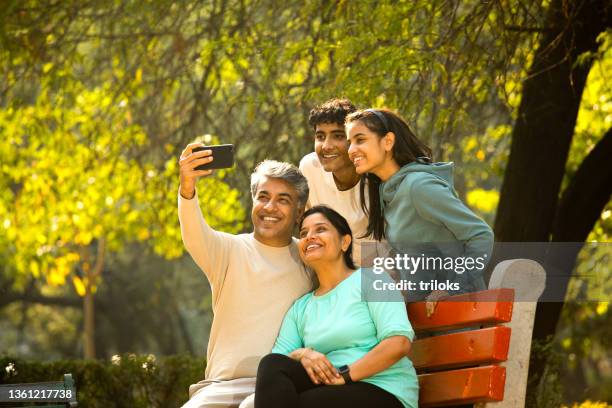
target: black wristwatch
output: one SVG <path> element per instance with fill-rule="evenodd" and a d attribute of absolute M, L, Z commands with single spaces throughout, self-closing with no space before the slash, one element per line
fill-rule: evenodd
<path fill-rule="evenodd" d="M 349 384 L 353 383 L 353 381 L 350 375 L 350 369 L 348 365 L 343 365 L 338 368 L 339 374 L 344 378 L 345 384 Z"/>

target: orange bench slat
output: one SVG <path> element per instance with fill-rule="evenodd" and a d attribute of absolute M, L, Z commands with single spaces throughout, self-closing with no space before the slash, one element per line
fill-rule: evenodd
<path fill-rule="evenodd" d="M 430 407 L 493 401 L 502 401 L 504 394 L 505 376 L 506 372 L 504 367 L 494 366 L 486 366 L 418 375 L 420 388 L 419 399 L 419 407 Z"/>
<path fill-rule="evenodd" d="M 511 331 L 508 327 L 499 326 L 489 328 L 448 334 L 417 340 L 413 343 L 410 358 L 417 370 L 428 369 L 445 369 L 471 365 L 499 362 L 507 360 Z"/>
<path fill-rule="evenodd" d="M 430 318 L 426 316 L 425 302 L 417 302 L 408 304 L 407 309 L 412 326 L 417 331 L 439 331 L 470 326 L 475 326 L 485 324 L 494 324 L 507 322 L 511 321 L 514 296 L 514 290 L 502 288 L 453 296 L 438 302 L 436 310 Z"/>

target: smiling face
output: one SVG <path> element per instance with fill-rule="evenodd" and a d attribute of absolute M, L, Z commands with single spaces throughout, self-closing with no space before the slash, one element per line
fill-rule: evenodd
<path fill-rule="evenodd" d="M 303 220 L 299 235 L 300 238 L 298 246 L 301 258 L 308 266 L 312 267 L 322 262 L 336 262 L 342 260 L 343 252 L 347 250 L 351 242 L 351 235 L 340 236 L 339 232 L 323 214 L 319 213 L 315 213 L 308 216 Z"/>
<path fill-rule="evenodd" d="M 387 167 L 394 162 L 392 155 L 392 151 L 394 139 L 393 133 L 389 132 L 382 138 L 361 122 L 357 120 L 346 124 L 347 136 L 349 143 L 348 155 L 355 167 L 357 174 L 372 173 L 382 178 L 380 173 L 384 173 Z"/>
<path fill-rule="evenodd" d="M 336 172 L 348 167 L 352 167 L 352 163 L 348 156 L 348 148 L 349 144 L 346 137 L 344 126 L 334 123 L 322 123 L 315 126 L 315 151 L 325 171 L 330 172 Z"/>
<path fill-rule="evenodd" d="M 298 194 L 294 187 L 282 179 L 271 178 L 263 176 L 258 184 L 253 200 L 253 208 L 251 214 L 252 221 L 254 226 L 254 236 L 260 242 L 266 245 L 280 247 L 288 245 L 291 241 L 292 233 L 299 217 L 303 211 L 303 206 L 299 203 Z"/>

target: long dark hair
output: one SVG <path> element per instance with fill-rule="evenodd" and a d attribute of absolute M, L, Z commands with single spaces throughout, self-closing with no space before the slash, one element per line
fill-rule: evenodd
<path fill-rule="evenodd" d="M 416 137 L 405 120 L 393 111 L 386 109 L 367 109 L 357 111 L 347 116 L 346 124 L 357 121 L 363 124 L 371 131 L 375 133 L 381 138 L 389 132 L 395 133 L 395 142 L 392 149 L 392 157 L 400 167 L 415 161 L 432 162 L 432 150 Z M 368 216 L 368 227 L 364 237 L 372 236 L 379 241 L 385 238 L 384 208 L 381 204 L 379 189 L 381 182 L 380 178 L 371 173 L 366 173 L 361 176 L 360 195 L 361 207 Z M 365 199 L 365 190 L 367 184 L 369 195 L 369 204 Z"/>
<path fill-rule="evenodd" d="M 357 269 L 352 258 L 353 238 L 351 229 L 346 219 L 341 215 L 330 207 L 323 205 L 316 205 L 305 211 L 299 221 L 299 230 L 301 230 L 304 219 L 312 214 L 321 213 L 334 227 L 337 230 L 341 237 L 348 235 L 351 237 L 351 241 L 346 251 L 344 251 L 343 256 L 344 261 L 347 267 L 353 270 Z"/>

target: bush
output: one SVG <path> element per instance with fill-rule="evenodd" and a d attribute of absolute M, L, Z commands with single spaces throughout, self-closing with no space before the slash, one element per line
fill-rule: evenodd
<path fill-rule="evenodd" d="M 71 373 L 75 381 L 79 407 L 90 408 L 104 407 L 129 408 L 152 407 L 156 408 L 179 407 L 188 400 L 188 386 L 203 378 L 205 363 L 203 359 L 184 355 L 165 357 L 157 361 L 153 355 L 144 356 L 130 355 L 115 356 L 109 361 L 64 360 L 49 362 L 28 361 L 6 357 L 0 357 L 0 384 L 52 381 L 60 381 L 64 373 Z"/>

